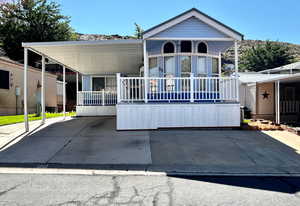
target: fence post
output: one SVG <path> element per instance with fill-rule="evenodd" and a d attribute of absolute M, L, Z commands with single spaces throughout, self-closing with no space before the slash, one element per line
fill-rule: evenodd
<path fill-rule="evenodd" d="M 102 90 L 102 106 L 106 105 L 105 104 L 105 92 L 103 88 Z"/>
<path fill-rule="evenodd" d="M 117 75 L 117 103 L 120 103 L 121 101 L 121 74 L 119 73 L 115 74 Z"/>
<path fill-rule="evenodd" d="M 147 77 L 144 77 L 144 94 L 145 92 L 144 101 L 146 103 L 148 103 L 148 82 Z"/>
<path fill-rule="evenodd" d="M 190 73 L 190 102 L 194 102 L 194 74 L 192 73 Z"/>

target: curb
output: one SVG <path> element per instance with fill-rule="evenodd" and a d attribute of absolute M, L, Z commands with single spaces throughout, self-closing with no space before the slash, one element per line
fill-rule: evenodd
<path fill-rule="evenodd" d="M 159 172 L 155 171 L 135 170 L 112 170 L 90 169 L 75 169 L 53 168 L 27 168 L 5 167 L 0 167 L 0 174 L 32 174 L 55 175 L 84 175 L 95 176 L 99 175 L 108 176 L 176 176 L 201 176 L 230 177 L 272 177 L 300 177 L 300 173 L 230 173 L 208 172 L 200 172 L 195 171 L 191 172 L 175 171 L 169 171 L 171 172 L 165 171 Z"/>

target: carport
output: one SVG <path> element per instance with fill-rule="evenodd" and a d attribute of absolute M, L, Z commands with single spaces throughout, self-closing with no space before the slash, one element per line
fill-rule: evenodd
<path fill-rule="evenodd" d="M 291 123 L 292 121 L 299 122 L 300 108 L 300 97 L 296 95 L 300 92 L 300 73 L 292 73 L 288 74 L 284 73 L 277 73 L 273 74 L 269 73 L 244 72 L 239 74 L 240 78 L 240 91 L 241 105 L 247 107 L 251 112 L 252 118 L 257 119 L 263 119 L 274 120 L 277 124 L 282 123 Z"/>
<path fill-rule="evenodd" d="M 45 121 L 45 60 L 46 58 L 62 66 L 63 68 L 63 112 L 66 112 L 66 93 L 65 70 L 67 68 L 77 73 L 76 77 L 77 81 L 76 86 L 78 94 L 78 81 L 79 75 L 88 74 L 86 75 L 95 74 L 112 75 L 118 73 L 125 73 L 130 74 L 136 72 L 136 69 L 141 65 L 143 56 L 143 47 L 142 40 L 102 40 L 98 41 L 72 41 L 50 42 L 45 42 L 23 43 L 24 51 L 24 107 L 25 129 L 27 133 L 29 131 L 28 114 L 28 90 L 27 92 L 28 78 L 27 74 L 28 68 L 28 50 L 40 55 L 42 59 L 41 103 L 42 107 L 42 125 Z"/>
<path fill-rule="evenodd" d="M 274 98 L 275 105 L 276 123 L 279 124 L 282 122 L 286 122 L 293 121 L 298 122 L 299 120 L 300 106 L 300 99 L 298 93 L 299 95 L 300 89 L 300 74 L 299 73 L 295 74 L 286 75 L 279 77 L 271 78 L 267 80 L 258 81 L 257 84 L 269 83 L 273 83 L 274 87 L 275 94 Z"/>

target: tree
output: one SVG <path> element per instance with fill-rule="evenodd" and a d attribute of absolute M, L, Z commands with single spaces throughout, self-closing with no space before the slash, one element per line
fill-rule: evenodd
<path fill-rule="evenodd" d="M 259 71 L 279 67 L 293 62 L 294 58 L 290 55 L 289 48 L 286 46 L 277 42 L 266 41 L 266 43 L 257 45 L 245 51 L 241 58 L 241 64 L 240 66 L 241 70 Z"/>
<path fill-rule="evenodd" d="M 0 4 L 0 41 L 6 54 L 12 59 L 19 61 L 23 61 L 23 53 L 22 42 L 32 42 L 55 41 L 61 41 L 70 40 L 74 37 L 74 33 L 72 29 L 69 25 L 70 20 L 69 17 L 60 14 L 60 5 L 54 2 L 47 2 L 47 0 L 19 0 L 17 1 L 9 1 Z"/>
<path fill-rule="evenodd" d="M 134 23 L 135 27 L 135 37 L 139 39 L 141 39 L 143 35 L 144 30 L 141 28 L 141 26 L 136 23 Z"/>

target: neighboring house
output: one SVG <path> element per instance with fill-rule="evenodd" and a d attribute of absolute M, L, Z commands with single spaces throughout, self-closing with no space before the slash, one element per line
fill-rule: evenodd
<path fill-rule="evenodd" d="M 252 118 L 257 119 L 263 119 L 276 120 L 277 123 L 296 123 L 300 121 L 300 95 L 296 95 L 300 93 L 300 62 L 290 64 L 282 67 L 266 70 L 260 72 L 246 73 L 239 73 L 240 83 L 240 101 L 242 106 L 245 106 L 250 109 Z"/>
<path fill-rule="evenodd" d="M 191 9 L 144 32 L 142 40 L 114 40 L 92 41 L 48 42 L 22 43 L 26 53 L 27 49 L 50 58 L 57 63 L 81 74 L 82 78 L 82 91 L 78 91 L 76 112 L 78 116 L 117 115 L 117 130 L 144 129 L 155 129 L 163 127 L 235 127 L 240 125 L 240 111 L 238 77 L 221 77 L 221 54 L 231 47 L 235 47 L 235 71 L 238 72 L 238 54 L 237 41 L 243 40 L 243 35 L 218 21 L 195 9 Z"/>
<path fill-rule="evenodd" d="M 23 64 L 13 61 L 5 57 L 0 57 L 0 115 L 8 115 L 23 114 L 23 96 L 24 90 L 23 85 L 23 70 L 24 72 Z M 41 94 L 41 71 L 35 68 L 30 67 L 28 73 L 29 82 L 28 87 L 28 108 L 30 113 L 35 113 L 37 109 L 37 105 L 41 100 L 40 96 Z M 46 73 L 46 106 L 48 110 L 55 110 L 57 106 L 56 95 L 56 75 Z"/>

